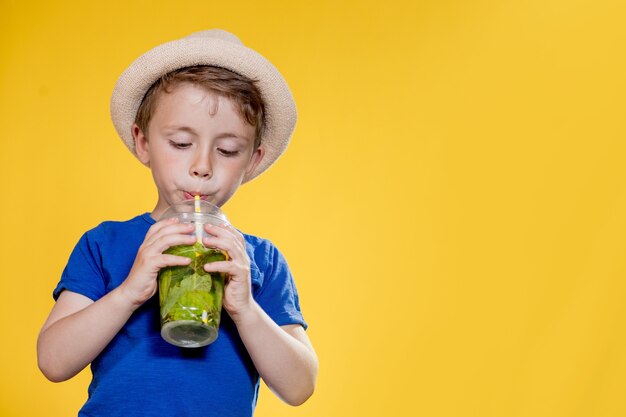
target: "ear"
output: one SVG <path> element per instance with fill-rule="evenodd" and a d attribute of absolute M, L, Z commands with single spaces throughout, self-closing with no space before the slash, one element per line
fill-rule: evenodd
<path fill-rule="evenodd" d="M 134 141 L 135 146 L 135 150 L 137 157 L 142 163 L 148 167 L 150 166 L 150 156 L 148 139 L 144 133 L 135 122 L 132 127 L 132 133 Z"/>
<path fill-rule="evenodd" d="M 247 182 L 250 178 L 250 176 L 259 164 L 263 158 L 265 151 L 264 147 L 261 145 L 255 150 L 251 156 L 246 169 L 243 182 Z"/>

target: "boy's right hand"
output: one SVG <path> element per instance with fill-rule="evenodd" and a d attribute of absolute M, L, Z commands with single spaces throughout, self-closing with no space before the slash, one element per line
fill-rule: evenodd
<path fill-rule="evenodd" d="M 156 293 L 157 287 L 157 275 L 160 269 L 169 266 L 180 266 L 187 265 L 191 262 L 189 258 L 162 253 L 168 248 L 179 245 L 193 245 L 197 239 L 192 233 L 195 227 L 191 224 L 186 223 L 182 224 L 175 218 L 159 221 L 150 227 L 138 251 L 133 265 L 128 276 L 119 288 L 121 292 L 134 308 L 138 308 Z"/>

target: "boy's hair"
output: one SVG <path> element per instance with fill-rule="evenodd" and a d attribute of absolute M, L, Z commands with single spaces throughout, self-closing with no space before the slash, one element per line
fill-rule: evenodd
<path fill-rule="evenodd" d="M 142 131 L 148 136 L 148 127 L 160 94 L 172 92 L 174 88 L 182 83 L 189 83 L 230 99 L 234 102 L 236 109 L 243 120 L 255 128 L 254 150 L 259 147 L 265 126 L 265 107 L 259 89 L 255 86 L 256 81 L 221 67 L 201 65 L 182 68 L 168 73 L 162 76 L 149 88 L 144 97 L 137 112 L 135 122 Z"/>

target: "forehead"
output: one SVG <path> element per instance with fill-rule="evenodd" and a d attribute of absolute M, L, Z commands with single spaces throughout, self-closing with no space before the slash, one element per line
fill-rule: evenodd
<path fill-rule="evenodd" d="M 151 126 L 158 125 L 164 127 L 169 125 L 186 126 L 197 129 L 208 128 L 220 128 L 232 131 L 239 136 L 254 136 L 254 127 L 247 123 L 239 111 L 235 101 L 223 95 L 190 83 L 180 83 L 165 91 L 159 92 L 154 104 L 153 113 L 150 123 Z"/>
<path fill-rule="evenodd" d="M 155 93 L 153 113 L 156 113 L 159 108 L 163 106 L 193 106 L 208 105 L 212 115 L 216 113 L 219 107 L 218 103 L 227 104 L 235 110 L 235 101 L 227 96 L 216 91 L 202 86 L 187 82 L 176 82 L 158 89 Z"/>

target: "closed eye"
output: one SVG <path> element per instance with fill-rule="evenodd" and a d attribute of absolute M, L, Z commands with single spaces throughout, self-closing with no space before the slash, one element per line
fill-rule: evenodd
<path fill-rule="evenodd" d="M 191 143 L 185 142 L 178 142 L 170 140 L 169 142 L 171 146 L 177 149 L 185 149 L 191 146 Z"/>
<path fill-rule="evenodd" d="M 219 148 L 217 149 L 220 154 L 227 157 L 233 157 L 239 154 L 239 151 L 237 150 L 232 151 L 221 148 Z"/>

